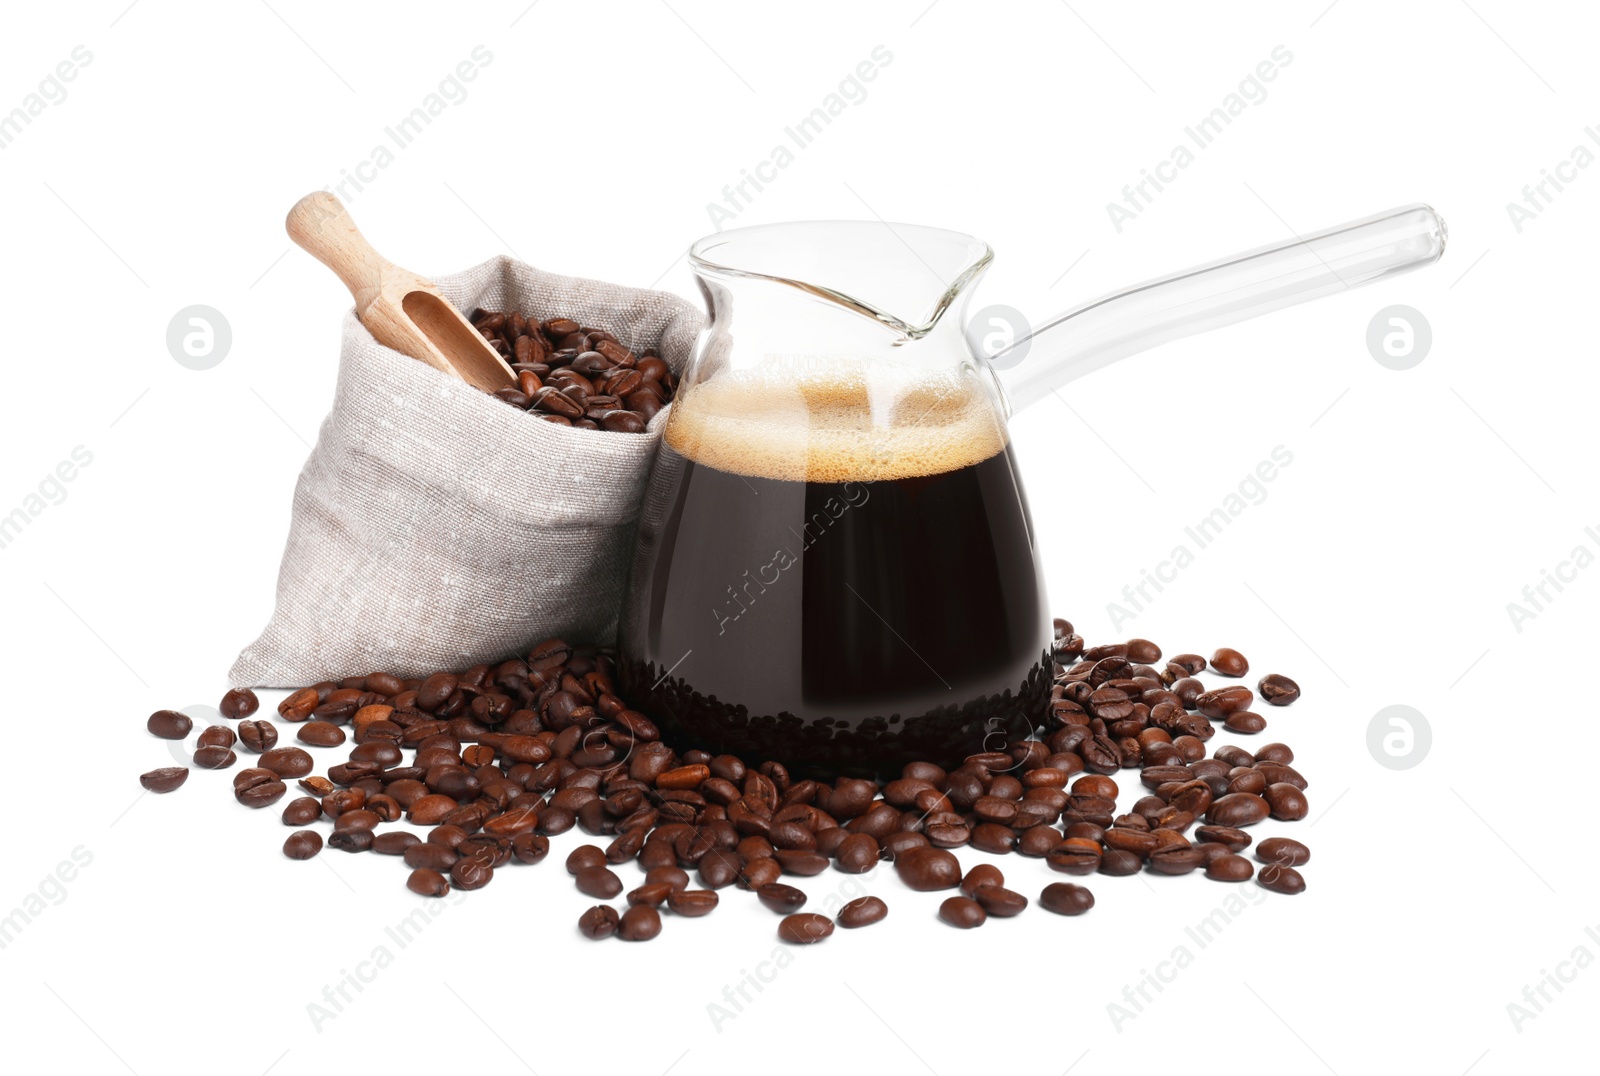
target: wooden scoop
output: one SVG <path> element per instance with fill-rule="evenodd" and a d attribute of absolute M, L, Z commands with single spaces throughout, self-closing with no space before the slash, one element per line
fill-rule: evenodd
<path fill-rule="evenodd" d="M 353 294 L 357 316 L 378 342 L 487 392 L 518 385 L 510 366 L 431 282 L 382 258 L 364 238 L 341 202 L 329 192 L 316 192 L 301 199 L 289 212 L 285 225 L 292 240 L 335 272 Z"/>

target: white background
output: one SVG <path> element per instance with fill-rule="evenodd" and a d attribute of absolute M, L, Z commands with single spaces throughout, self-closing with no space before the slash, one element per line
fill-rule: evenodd
<path fill-rule="evenodd" d="M 392 1060 L 437 1069 L 458 1056 L 500 1071 L 706 1073 L 750 1065 L 950 1074 L 1003 1063 L 1028 1072 L 1111 1073 L 1182 1056 L 1185 1071 L 1572 1072 L 1600 993 L 1600 970 L 1586 968 L 1519 1028 L 1506 1007 L 1581 946 L 1600 956 L 1585 758 L 1592 713 L 1580 681 L 1595 646 L 1600 572 L 1583 572 L 1518 631 L 1506 605 L 1593 537 L 1594 260 L 1600 169 L 1588 168 L 1518 233 L 1506 211 L 1597 124 L 1593 15 L 1577 4 L 1302 2 L 1211 5 L 916 1 L 794 4 L 503 2 L 454 5 L 116 1 L 11 8 L 0 46 L 0 114 L 16 106 L 80 44 L 93 60 L 0 154 L 7 354 L 0 515 L 18 507 L 78 445 L 94 458 L 0 555 L 9 754 L 0 913 L 49 897 L 0 952 L 6 1066 L 134 1073 L 337 1071 Z M 1175 652 L 1231 645 L 1304 685 L 1302 702 L 1267 715 L 1311 782 L 1308 822 L 1260 827 L 1311 843 L 1307 893 L 1294 899 L 1188 879 L 1089 878 L 1100 903 L 1078 920 L 1031 912 L 960 934 L 932 918 L 940 895 L 906 892 L 886 869 L 869 884 L 892 906 L 886 923 L 799 953 L 730 1021 L 707 1008 L 774 955 L 773 916 L 733 890 L 710 921 L 673 920 L 651 946 L 586 943 L 571 926 L 586 905 L 558 863 L 567 851 L 455 901 L 403 950 L 384 931 L 418 908 L 397 861 L 329 852 L 305 864 L 283 859 L 278 813 L 235 806 L 224 774 L 197 772 L 177 795 L 141 797 L 135 776 L 170 759 L 142 722 L 152 708 L 216 702 L 231 658 L 267 618 L 293 481 L 330 399 L 345 294 L 331 275 L 285 240 L 281 217 L 300 194 L 338 182 L 478 44 L 494 58 L 453 106 L 351 203 L 380 250 L 426 274 L 454 271 L 506 250 L 547 269 L 693 293 L 680 254 L 712 225 L 706 210 L 880 44 L 893 62 L 737 221 L 874 216 L 970 231 L 999 251 L 978 303 L 1007 302 L 1037 319 L 1118 285 L 1411 201 L 1428 200 L 1450 221 L 1451 249 L 1438 267 L 1138 356 L 1019 416 L 1014 425 L 1055 606 L 1095 642 L 1141 634 Z M 1107 607 L 1280 444 L 1293 465 L 1142 614 L 1114 631 Z M 1294 55 L 1269 90 L 1119 235 L 1105 211 L 1280 44 Z M 215 370 L 182 369 L 164 345 L 169 318 L 199 302 L 227 316 L 234 344 Z M 1402 302 L 1432 323 L 1433 349 L 1414 370 L 1383 369 L 1364 344 L 1373 314 Z M 1424 762 L 1393 771 L 1368 752 L 1368 721 L 1391 703 L 1419 708 L 1434 736 Z M 1115 1023 L 1106 1007 L 1184 945 L 1194 957 L 1134 1019 Z M 394 956 L 334 1018 L 316 1025 L 306 1007 L 385 944 Z M 1238 892 L 1253 900 L 1204 950 L 1185 932 Z M 1003 865 L 1028 896 L 1059 876 L 1014 857 Z M 62 888 L 45 880 L 79 847 L 91 860 Z M 849 880 L 831 872 L 807 884 L 817 904 Z M 1227 1038 L 1234 1062 L 1198 1045 Z"/>

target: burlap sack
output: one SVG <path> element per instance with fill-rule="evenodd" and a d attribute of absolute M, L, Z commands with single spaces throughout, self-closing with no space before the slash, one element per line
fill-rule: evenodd
<path fill-rule="evenodd" d="M 377 671 L 408 677 L 505 657 L 553 634 L 577 643 L 613 641 L 639 508 L 666 411 L 642 435 L 582 430 L 547 423 L 376 342 L 351 312 L 345 317 L 338 382 L 333 406 L 297 484 L 273 617 L 260 637 L 242 651 L 229 675 L 234 685 L 284 687 Z M 434 282 L 459 309 L 517 310 L 538 317 L 565 316 L 609 330 L 636 352 L 653 345 L 675 372 L 687 361 L 700 325 L 700 312 L 673 295 L 550 274 L 504 257 Z"/>

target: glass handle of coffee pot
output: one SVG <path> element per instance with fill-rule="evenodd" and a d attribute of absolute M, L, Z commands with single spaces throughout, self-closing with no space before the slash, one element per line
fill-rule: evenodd
<path fill-rule="evenodd" d="M 1116 292 L 1058 315 L 989 359 L 1004 386 L 1013 414 L 1077 377 L 1159 344 L 1368 283 L 1432 263 L 1441 257 L 1448 238 L 1444 221 L 1427 205 L 1416 203 L 1285 242 L 1238 254 Z"/>

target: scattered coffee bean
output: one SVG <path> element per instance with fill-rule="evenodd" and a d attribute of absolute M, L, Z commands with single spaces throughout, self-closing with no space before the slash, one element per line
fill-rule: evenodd
<path fill-rule="evenodd" d="M 1229 648 L 1220 648 L 1215 651 L 1210 660 L 1210 669 L 1223 676 L 1236 678 L 1246 676 L 1249 668 L 1247 659 L 1239 651 Z"/>
<path fill-rule="evenodd" d="M 297 732 L 296 738 L 301 742 L 312 746 L 323 747 L 335 747 L 345 742 L 346 734 L 341 728 L 329 722 L 318 720 L 303 723 Z"/>
<path fill-rule="evenodd" d="M 371 850 L 377 854 L 400 856 L 413 846 L 422 842 L 416 834 L 406 831 L 398 830 L 374 835 Z"/>
<path fill-rule="evenodd" d="M 911 849 L 897 856 L 894 862 L 897 874 L 902 882 L 909 888 L 920 891 L 933 891 L 958 886 L 962 876 L 959 861 L 956 856 L 947 850 L 931 847 Z"/>
<path fill-rule="evenodd" d="M 1094 895 L 1085 887 L 1071 883 L 1058 882 L 1046 886 L 1041 893 L 1039 900 L 1040 906 L 1056 914 L 1074 916 L 1083 914 L 1094 906 Z"/>
<path fill-rule="evenodd" d="M 609 937 L 616 933 L 620 919 L 615 909 L 605 905 L 597 905 L 590 908 L 581 915 L 578 921 L 579 931 L 587 938 L 597 940 Z"/>
<path fill-rule="evenodd" d="M 1270 806 L 1272 817 L 1285 821 L 1297 821 L 1305 818 L 1309 811 L 1309 804 L 1303 791 L 1291 783 L 1284 782 L 1268 785 L 1263 795 Z"/>
<path fill-rule="evenodd" d="M 1021 914 L 1026 908 L 1029 902 L 1025 896 L 999 885 L 986 885 L 979 888 L 973 898 L 979 903 L 988 915 L 1005 918 L 1011 917 Z"/>
<path fill-rule="evenodd" d="M 323 839 L 316 831 L 304 830 L 291 834 L 283 843 L 283 853 L 290 859 L 303 860 L 308 859 L 319 853 L 323 846 Z"/>
<path fill-rule="evenodd" d="M 837 925 L 848 929 L 854 929 L 876 923 L 887 917 L 888 911 L 886 903 L 876 896 L 865 896 L 852 900 L 844 905 L 836 917 Z"/>
<path fill-rule="evenodd" d="M 229 691 L 224 695 L 219 706 L 222 716 L 230 720 L 234 720 L 251 717 L 259 708 L 259 700 L 254 691 L 247 688 L 237 688 Z"/>
<path fill-rule="evenodd" d="M 272 722 L 264 720 L 246 720 L 240 722 L 238 729 L 239 743 L 250 752 L 261 753 L 272 749 L 276 744 L 278 737 L 276 728 Z"/>
<path fill-rule="evenodd" d="M 194 765 L 203 769 L 223 769 L 231 767 L 236 761 L 236 756 L 234 752 L 226 747 L 214 746 L 203 746 L 197 748 L 193 756 Z"/>
<path fill-rule="evenodd" d="M 1273 837 L 1262 841 L 1256 848 L 1256 858 L 1262 863 L 1274 863 L 1286 866 L 1297 867 L 1307 863 L 1311 854 L 1309 848 L 1299 841 L 1284 837 Z"/>
<path fill-rule="evenodd" d="M 320 801 L 311 797 L 300 797 L 290 802 L 284 809 L 282 813 L 282 820 L 285 825 L 294 826 L 305 826 L 315 821 L 322 816 L 322 809 Z"/>
<path fill-rule="evenodd" d="M 1265 718 L 1259 714 L 1251 711 L 1237 711 L 1227 717 L 1223 725 L 1231 731 L 1236 733 L 1253 735 L 1264 731 L 1267 725 Z"/>
<path fill-rule="evenodd" d="M 807 894 L 795 887 L 780 883 L 774 883 L 760 887 L 756 892 L 758 898 L 763 905 L 780 914 L 787 915 L 800 909 L 807 901 Z"/>
<path fill-rule="evenodd" d="M 185 784 L 189 771 L 187 767 L 161 767 L 141 775 L 140 782 L 145 789 L 158 793 L 170 792 Z"/>
<path fill-rule="evenodd" d="M 720 899 L 716 892 L 708 890 L 672 889 L 667 898 L 667 907 L 675 914 L 686 917 L 703 917 L 716 908 Z"/>
<path fill-rule="evenodd" d="M 407 882 L 407 888 L 419 895 L 435 897 L 441 897 L 449 893 L 450 885 L 446 878 L 436 870 L 425 868 L 416 868 L 410 875 Z"/>
<path fill-rule="evenodd" d="M 147 730 L 153 735 L 166 739 L 181 740 L 187 737 L 192 728 L 192 720 L 186 715 L 180 712 L 171 710 L 158 710 L 150 715 L 147 721 Z"/>
<path fill-rule="evenodd" d="M 785 917 L 778 925 L 778 938 L 792 944 L 813 944 L 823 941 L 834 932 L 834 923 L 824 915 L 813 913 L 797 913 Z"/>
<path fill-rule="evenodd" d="M 1207 877 L 1217 881 L 1236 882 L 1248 880 L 1254 873 L 1254 866 L 1243 857 L 1232 853 L 1228 853 L 1215 858 L 1206 864 L 1205 871 Z"/>
<path fill-rule="evenodd" d="M 212 725 L 203 730 L 197 739 L 197 745 L 201 747 L 212 747 L 231 748 L 235 741 L 235 735 L 233 730 L 227 726 L 221 725 Z"/>
<path fill-rule="evenodd" d="M 233 784 L 236 799 L 245 806 L 255 808 L 270 806 L 283 796 L 286 791 L 286 786 L 273 771 L 262 768 L 246 768 L 234 775 Z"/>
<path fill-rule="evenodd" d="M 982 925 L 988 918 L 984 906 L 974 899 L 961 896 L 953 896 L 944 900 L 940 906 L 938 915 L 941 920 L 950 925 L 963 929 L 971 929 Z"/>
<path fill-rule="evenodd" d="M 962 894 L 975 899 L 977 890 L 985 886 L 1004 885 L 1004 876 L 1000 869 L 989 863 L 980 863 L 969 870 L 959 883 Z"/>
<path fill-rule="evenodd" d="M 480 889 L 489 884 L 493 877 L 494 869 L 492 862 L 475 854 L 457 859 L 450 869 L 450 878 L 453 888 L 468 891 Z M 370 845 L 371 834 L 366 834 Z"/>
<path fill-rule="evenodd" d="M 262 753 L 258 765 L 275 773 L 281 778 L 298 778 L 310 773 L 314 765 L 312 758 L 309 753 L 298 747 L 282 747 L 272 749 Z"/>
<path fill-rule="evenodd" d="M 1257 876 L 1258 884 L 1271 891 L 1284 894 L 1293 895 L 1305 890 L 1305 882 L 1303 876 L 1293 867 L 1272 863 L 1262 867 Z"/>
<path fill-rule="evenodd" d="M 1297 683 L 1288 677 L 1277 674 L 1267 674 L 1258 683 L 1258 689 L 1262 698 L 1270 705 L 1285 706 L 1295 701 L 1300 696 L 1300 689 Z"/>
<path fill-rule="evenodd" d="M 607 867 L 599 866 L 591 866 L 580 869 L 574 876 L 577 889 L 586 895 L 600 899 L 610 899 L 620 894 L 624 887 L 619 877 Z"/>
<path fill-rule="evenodd" d="M 621 915 L 617 933 L 618 937 L 630 941 L 645 941 L 653 939 L 660 934 L 662 927 L 661 917 L 656 907 L 646 904 L 638 904 L 630 907 Z"/>

